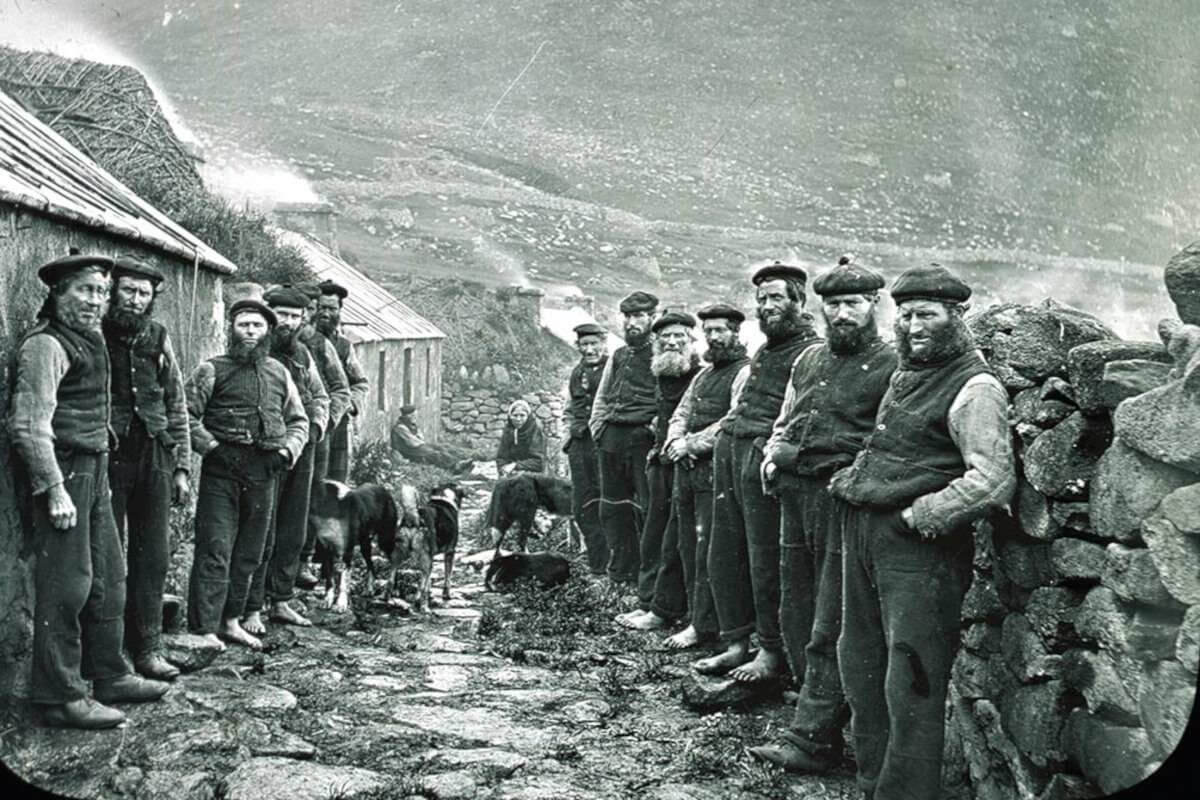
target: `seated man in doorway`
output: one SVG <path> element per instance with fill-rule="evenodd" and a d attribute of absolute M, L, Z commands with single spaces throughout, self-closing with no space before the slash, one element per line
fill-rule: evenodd
<path fill-rule="evenodd" d="M 454 472 L 463 472 L 470 469 L 473 460 L 486 460 L 486 456 L 476 455 L 463 448 L 447 443 L 427 443 L 420 431 L 416 416 L 417 406 L 409 404 L 402 407 L 400 417 L 392 428 L 390 435 L 390 444 L 392 449 L 398 452 L 410 461 L 429 464 Z"/>

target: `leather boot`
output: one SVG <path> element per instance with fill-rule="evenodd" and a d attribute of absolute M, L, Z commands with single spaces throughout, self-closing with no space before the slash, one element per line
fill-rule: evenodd
<path fill-rule="evenodd" d="M 134 658 L 133 662 L 135 670 L 144 677 L 160 681 L 172 681 L 180 675 L 180 670 L 169 662 L 159 653 L 155 651 L 148 651 L 140 654 Z"/>
<path fill-rule="evenodd" d="M 102 729 L 115 727 L 125 721 L 125 714 L 119 710 L 101 704 L 90 698 L 82 698 L 59 705 L 45 707 L 43 716 L 46 723 L 56 727 L 68 727 L 84 729 Z"/>
<path fill-rule="evenodd" d="M 170 684 L 156 680 L 150 680 L 132 673 L 120 677 L 94 682 L 94 695 L 97 701 L 104 703 L 135 702 L 144 702 L 157 701 L 169 690 Z"/>
<path fill-rule="evenodd" d="M 814 754 L 788 741 L 783 741 L 778 743 L 758 746 L 749 748 L 749 752 L 754 756 L 783 768 L 789 772 L 820 774 L 829 772 L 833 766 L 832 760 Z"/>

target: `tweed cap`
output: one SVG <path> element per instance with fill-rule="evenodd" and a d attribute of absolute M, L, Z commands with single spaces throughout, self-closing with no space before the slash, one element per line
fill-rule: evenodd
<path fill-rule="evenodd" d="M 959 278 L 936 262 L 927 266 L 913 267 L 900 274 L 893 283 L 890 294 L 897 305 L 905 300 L 922 299 L 956 303 L 965 302 L 972 294 L 971 288 Z"/>
<path fill-rule="evenodd" d="M 245 311 L 251 311 L 261 314 L 265 319 L 270 327 L 274 327 L 277 323 L 277 318 L 273 311 L 265 304 L 257 299 L 250 297 L 246 297 L 238 300 L 231 305 L 229 312 L 229 317 L 231 321 L 235 319 L 238 314 Z"/>
<path fill-rule="evenodd" d="M 742 323 L 745 319 L 745 315 L 742 311 L 731 305 L 724 303 L 715 303 L 704 307 L 697 311 L 696 316 L 701 320 L 722 318 L 731 320 L 737 323 Z"/>
<path fill-rule="evenodd" d="M 349 291 L 347 288 L 331 280 L 324 280 L 319 285 L 319 289 L 322 295 L 337 295 L 339 299 L 344 300 L 348 297 Z"/>
<path fill-rule="evenodd" d="M 606 330 L 601 326 L 593 322 L 586 322 L 574 327 L 573 330 L 576 335 L 577 339 L 586 336 L 596 335 L 602 337 L 606 335 Z"/>
<path fill-rule="evenodd" d="M 301 290 L 291 286 L 281 286 L 268 290 L 264 295 L 264 299 L 267 305 L 273 308 L 281 306 L 302 310 L 308 307 L 309 299 Z"/>
<path fill-rule="evenodd" d="M 62 278 L 67 277 L 82 269 L 89 267 L 100 267 L 106 275 L 110 273 L 114 264 L 113 259 L 106 256 L 96 255 L 83 255 L 72 247 L 72 252 L 68 255 L 49 262 L 38 269 L 38 277 L 48 286 L 55 286 Z"/>
<path fill-rule="evenodd" d="M 624 314 L 630 314 L 642 311 L 652 311 L 658 306 L 659 300 L 655 295 L 641 291 L 634 291 L 621 300 L 619 306 L 619 310 Z"/>
<path fill-rule="evenodd" d="M 801 267 L 783 264 L 777 260 L 773 264 L 765 266 L 756 271 L 750 280 L 756 286 L 767 280 L 781 279 L 798 281 L 804 286 L 807 282 L 807 273 Z"/>
<path fill-rule="evenodd" d="M 842 256 L 836 266 L 824 272 L 813 281 L 813 291 L 820 296 L 829 296 L 873 293 L 887 285 L 882 275 L 875 271 L 853 263 L 851 256 Z"/>
<path fill-rule="evenodd" d="M 401 416 L 411 415 L 417 411 L 417 406 L 412 404 L 406 404 L 401 407 L 400 412 Z"/>
<path fill-rule="evenodd" d="M 696 323 L 695 318 L 691 315 L 684 312 L 676 311 L 667 311 L 654 320 L 651 326 L 651 331 L 656 332 L 671 325 L 682 325 L 689 328 L 693 328 Z"/>
<path fill-rule="evenodd" d="M 295 284 L 295 288 L 304 294 L 310 301 L 319 299 L 322 293 L 318 283 L 311 281 L 306 281 Z"/>
<path fill-rule="evenodd" d="M 157 288 L 165 279 L 164 274 L 150 263 L 131 255 L 122 255 L 115 259 L 112 269 L 111 274 L 114 281 L 122 276 L 127 276 L 150 281 L 153 287 Z"/>

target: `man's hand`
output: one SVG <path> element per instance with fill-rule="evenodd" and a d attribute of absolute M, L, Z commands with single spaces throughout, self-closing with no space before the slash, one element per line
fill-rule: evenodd
<path fill-rule="evenodd" d="M 277 474 L 282 474 L 290 469 L 291 457 L 288 450 L 282 448 L 272 453 L 271 471 Z"/>
<path fill-rule="evenodd" d="M 55 528 L 61 530 L 69 530 L 77 524 L 77 510 L 69 494 L 61 482 L 49 488 L 48 493 L 48 508 L 51 521 Z"/>
<path fill-rule="evenodd" d="M 668 458 L 673 462 L 677 462 L 689 455 L 685 438 L 679 437 L 668 443 L 666 453 Z"/>
<path fill-rule="evenodd" d="M 182 506 L 186 506 L 190 496 L 190 485 L 188 473 L 183 470 L 175 470 L 173 477 L 173 487 L 172 500 L 175 505 Z"/>
<path fill-rule="evenodd" d="M 760 477 L 764 494 L 770 495 L 774 495 L 776 491 L 774 483 L 774 478 L 778 471 L 776 464 L 772 461 L 768 460 L 764 460 L 760 467 Z"/>

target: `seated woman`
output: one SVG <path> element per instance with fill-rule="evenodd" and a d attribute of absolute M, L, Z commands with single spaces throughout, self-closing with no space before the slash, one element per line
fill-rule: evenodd
<path fill-rule="evenodd" d="M 540 423 L 532 413 L 529 405 L 526 401 L 519 399 L 510 404 L 507 414 L 508 418 L 497 449 L 496 462 L 499 475 L 503 477 L 518 472 L 543 472 L 545 468 L 545 437 Z"/>

